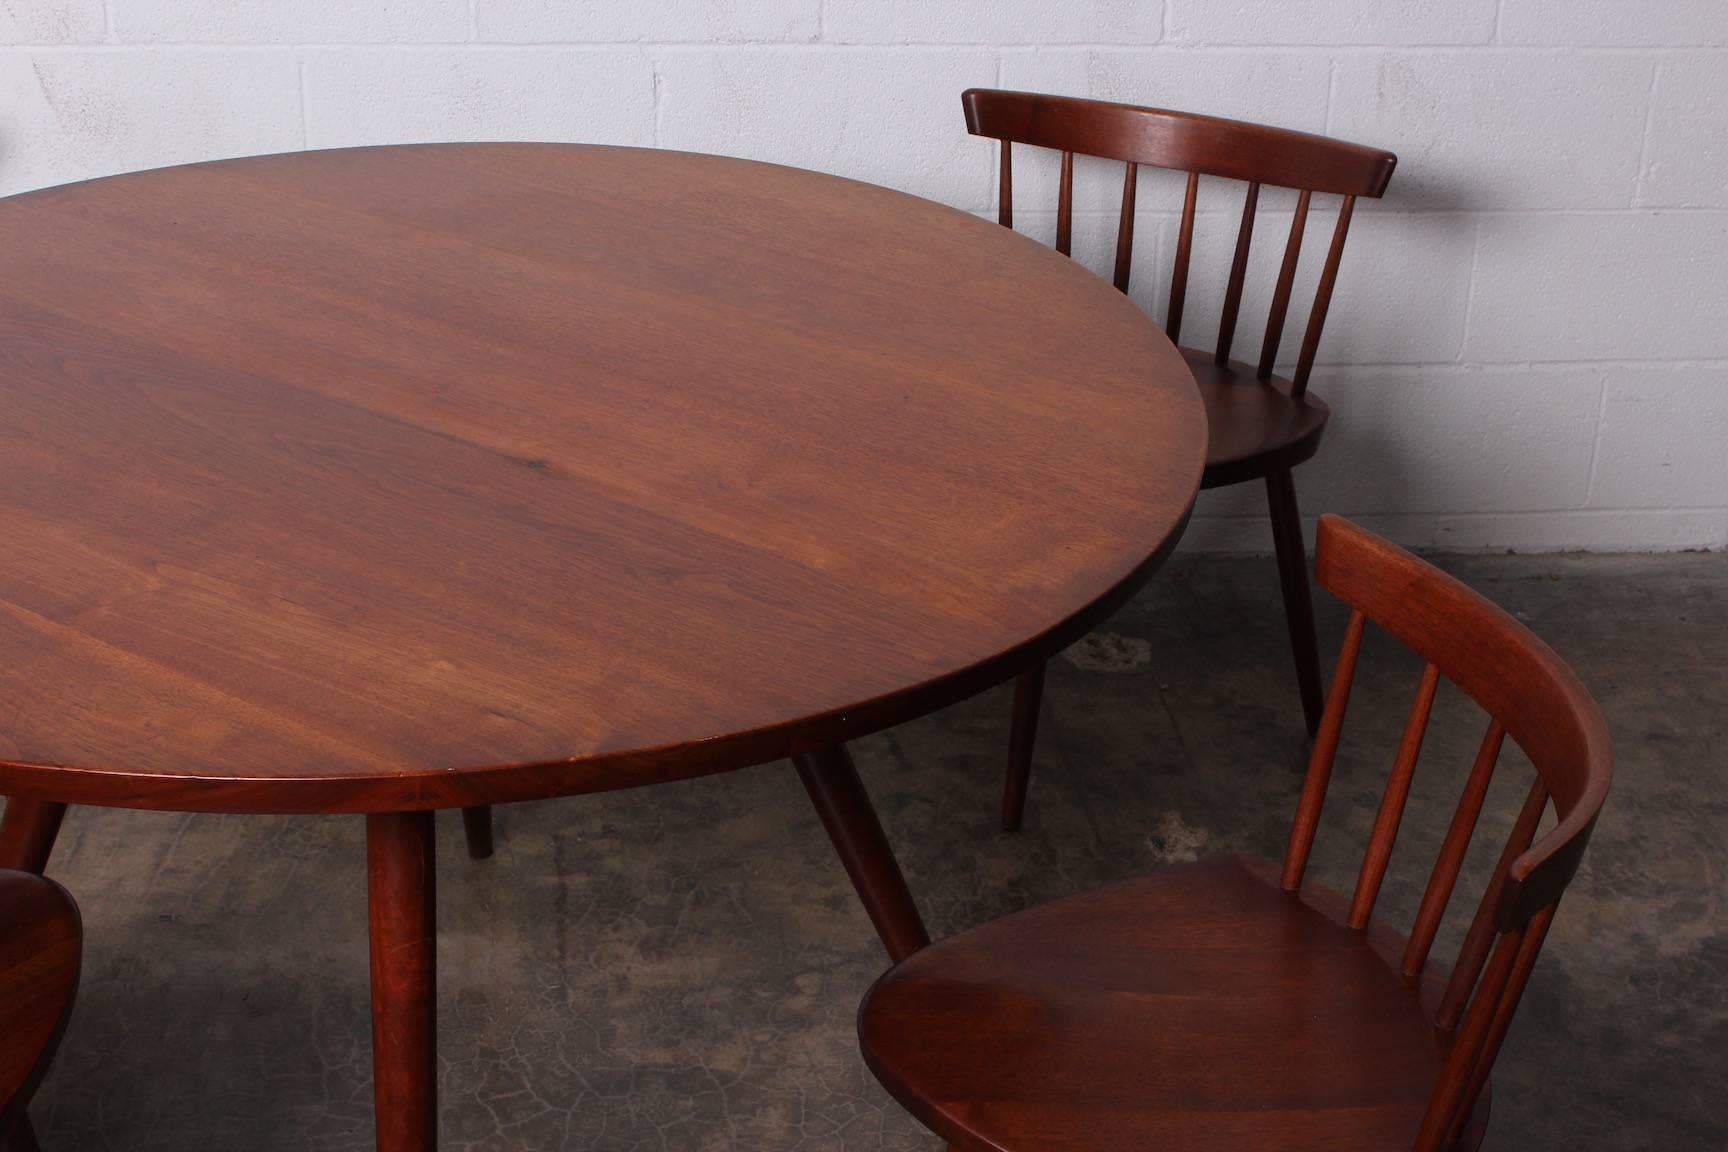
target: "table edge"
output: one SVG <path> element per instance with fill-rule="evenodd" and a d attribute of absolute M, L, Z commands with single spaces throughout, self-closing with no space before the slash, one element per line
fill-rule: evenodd
<path fill-rule="evenodd" d="M 142 810 L 250 814 L 324 814 L 422 811 L 527 801 L 619 790 L 740 770 L 866 736 L 962 702 L 1011 679 L 1036 661 L 1048 659 L 1079 639 L 1141 590 L 1175 550 L 1191 519 L 1198 493 L 1199 472 L 1184 510 L 1154 550 L 1099 597 L 1037 635 L 975 663 L 867 701 L 750 730 L 673 745 L 549 761 L 534 761 L 471 769 L 372 776 L 224 777 L 143 773 L 0 761 L 0 795 L 88 806 Z"/>

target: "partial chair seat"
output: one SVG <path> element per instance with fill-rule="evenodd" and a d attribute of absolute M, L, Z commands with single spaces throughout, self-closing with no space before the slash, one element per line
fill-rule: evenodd
<path fill-rule="evenodd" d="M 1393 932 L 1377 925 L 1375 943 L 1277 887 L 1253 862 L 1226 858 L 1172 868 L 1030 909 L 939 942 L 901 963 L 876 984 L 860 1009 L 860 1039 L 866 1061 L 892 1094 L 925 1124 L 960 1148 L 1040 1152 L 1148 1152 L 1154 1150 L 1288 1152 L 1410 1149 L 1451 1040 L 1428 1022 L 1419 991 L 1376 951 Z M 1462 1146 L 1479 1141 L 1486 1108 L 1481 1107 Z"/>
<path fill-rule="evenodd" d="M 1210 351 L 1183 347 L 1180 351 L 1198 383 L 1210 424 L 1207 461 L 1202 487 L 1224 486 L 1264 476 L 1269 470 L 1291 468 L 1315 455 L 1330 414 L 1329 407 L 1309 392 L 1299 399 L 1291 394 L 1292 381 L 1275 375 L 1268 382 L 1257 379 L 1255 367 L 1236 360 L 1220 365 Z"/>
<path fill-rule="evenodd" d="M 17 1147 L 30 1146 L 19 1141 L 13 1125 L 21 1122 L 23 1110 L 59 1040 L 77 991 L 83 932 L 77 906 L 58 884 L 33 874 L 0 870 L 0 1146 L 10 1133 Z"/>

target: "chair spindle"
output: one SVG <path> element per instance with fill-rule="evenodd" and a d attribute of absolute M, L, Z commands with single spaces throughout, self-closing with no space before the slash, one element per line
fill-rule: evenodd
<path fill-rule="evenodd" d="M 1055 246 L 1057 251 L 1064 255 L 1071 255 L 1073 182 L 1074 152 L 1065 150 L 1062 154 L 1056 241 Z"/>
<path fill-rule="evenodd" d="M 1188 175 L 1176 255 L 1172 272 L 1169 304 L 1166 322 L 1166 335 L 1173 344 L 1179 343 L 1191 254 L 1199 174 L 1191 170 Z"/>
<path fill-rule="evenodd" d="M 1356 196 L 1344 196 L 1326 260 L 1321 275 L 1292 383 L 1292 394 L 1299 397 L 1304 395 L 1314 362 L 1336 280 L 1341 257 L 1352 216 Z"/>
<path fill-rule="evenodd" d="M 999 168 L 999 224 L 1012 230 L 1013 224 L 1012 197 L 1012 180 L 1011 141 L 1005 139 L 1001 141 Z"/>
<path fill-rule="evenodd" d="M 1341 732 L 1366 623 L 1366 616 L 1359 610 L 1354 610 L 1350 618 L 1311 755 L 1281 876 L 1281 888 L 1292 893 L 1299 890 L 1315 836 Z"/>
<path fill-rule="evenodd" d="M 1131 268 L 1138 164 L 1128 161 L 1125 171 L 1113 283 L 1118 290 L 1124 293 L 1128 293 Z"/>
<path fill-rule="evenodd" d="M 1526 927 L 1507 985 L 1497 1001 L 1483 1048 L 1478 1054 L 1447 1134 L 1448 1144 L 1455 1143 L 1459 1131 L 1475 1106 L 1486 1083 L 1541 950 L 1548 930 L 1558 906 L 1557 902 L 1538 912 Z"/>
<path fill-rule="evenodd" d="M 1309 189 L 1300 190 L 1270 310 L 1257 373 L 1258 378 L 1264 380 L 1271 376 L 1285 323 L 1304 236 L 1311 195 Z"/>
<path fill-rule="evenodd" d="M 1472 1072 L 1485 1049 L 1502 996 L 1506 989 L 1529 929 L 1522 927 L 1500 937 L 1463 1023 L 1454 1038 L 1438 1083 L 1430 1098 L 1415 1144 L 1416 1152 L 1441 1152 L 1461 1108 Z"/>
<path fill-rule="evenodd" d="M 1261 185 L 1257 181 L 1249 183 L 1245 195 L 1243 212 L 1224 303 L 1215 355 L 1216 363 L 1223 364 L 1228 361 L 1237 322 L 1250 249 L 1259 192 Z"/>
<path fill-rule="evenodd" d="M 1448 1031 L 1457 1028 L 1493 943 L 1495 906 L 1512 862 L 1532 843 L 1548 798 L 1548 790 L 1539 774 L 1532 785 L 1497 864 L 1494 874 L 1476 910 L 1436 1015 L 1435 1027 Z"/>
<path fill-rule="evenodd" d="M 1459 872 L 1486 797 L 1504 739 L 1505 729 L 1500 720 L 1493 720 L 1485 734 L 1426 888 L 1403 959 L 1402 972 L 1407 978 L 1414 978 L 1422 971 L 1455 887 Z"/>
<path fill-rule="evenodd" d="M 1372 831 L 1352 901 L 1347 922 L 1350 928 L 1361 930 L 1366 927 L 1385 875 L 1405 808 L 1439 680 L 1439 669 L 1432 663 L 1425 666 Z"/>

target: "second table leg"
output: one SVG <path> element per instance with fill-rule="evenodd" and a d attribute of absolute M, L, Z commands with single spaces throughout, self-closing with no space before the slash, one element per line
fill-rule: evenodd
<path fill-rule="evenodd" d="M 63 803 L 13 797 L 6 800 L 4 815 L 0 819 L 0 867 L 43 875 L 67 808 Z"/>
<path fill-rule="evenodd" d="M 928 934 L 853 762 L 844 747 L 836 745 L 796 755 L 793 762 L 818 814 L 890 958 L 897 963 L 930 943 Z"/>
<path fill-rule="evenodd" d="M 379 1152 L 433 1152 L 437 1143 L 436 962 L 434 815 L 430 811 L 367 815 L 367 838 L 376 1145 Z"/>

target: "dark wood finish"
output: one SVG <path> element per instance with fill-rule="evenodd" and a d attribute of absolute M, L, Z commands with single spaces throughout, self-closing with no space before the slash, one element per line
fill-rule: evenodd
<path fill-rule="evenodd" d="M 15 797 L 7 835 L 22 861 L 46 856 L 46 801 L 199 811 L 368 813 L 379 1148 L 429 1148 L 436 1135 L 431 809 L 463 808 L 471 852 L 489 849 L 485 805 L 727 772 L 800 752 L 805 781 L 883 939 L 898 958 L 927 938 L 841 743 L 970 696 L 1079 637 L 1145 583 L 1180 535 L 1203 471 L 1205 415 L 1182 357 L 1122 295 L 1044 248 L 961 212 L 869 185 L 741 160 L 631 149 L 527 145 L 438 145 L 293 154 L 170 168 L 0 200 L 0 610 L 0 794 Z"/>
<path fill-rule="evenodd" d="M 6 801 L 4 814 L 0 818 L 0 868 L 21 871 L 41 875 L 45 870 L 66 812 L 66 804 L 20 797 L 14 797 Z"/>
<path fill-rule="evenodd" d="M 1011 730 L 1001 818 L 1002 831 L 1013 832 L 1021 829 L 1029 786 L 1045 677 L 1045 661 L 1035 661 L 1016 678 Z"/>
<path fill-rule="evenodd" d="M 1204 489 L 1265 478 L 1305 722 L 1313 736 L 1323 707 L 1322 677 L 1307 588 L 1308 576 L 1290 470 L 1316 453 L 1330 411 L 1307 391 L 1356 199 L 1383 195 L 1397 162 L 1394 154 L 1321 136 L 1175 111 L 1021 92 L 970 89 L 962 97 L 969 132 L 999 141 L 1005 179 L 1013 144 L 1061 150 L 1063 157 L 1057 248 L 1069 253 L 1073 155 L 1081 154 L 1125 161 L 1132 181 L 1141 164 L 1187 173 L 1165 327 L 1172 342 L 1181 337 L 1201 175 L 1248 182 L 1213 355 L 1182 349 L 1199 383 L 1211 428 Z M 1256 367 L 1231 359 L 1262 185 L 1297 189 L 1298 196 Z M 1286 321 L 1313 194 L 1340 195 L 1339 215 L 1309 315 L 1294 375 L 1288 380 L 1273 374 Z M 1121 238 L 1131 235 L 1135 198 L 1124 192 L 1113 285 L 1126 294 L 1130 276 Z"/>
<path fill-rule="evenodd" d="M 1212 355 L 1200 349 L 1183 349 L 1183 356 L 1190 367 L 1207 410 L 1217 417 L 1209 424 L 1207 486 L 1217 487 L 1264 478 L 1293 468 L 1315 455 L 1330 414 L 1322 400 L 1310 394 L 1299 401 L 1290 394 L 1288 382 L 1276 380 L 1261 383 L 1252 375 L 1253 367 L 1234 360 L 1220 365 Z"/>
<path fill-rule="evenodd" d="M 1322 517 L 1321 536 L 1335 541 L 1329 555 L 1317 553 L 1318 581 L 1437 667 L 1504 726 L 1507 734 L 1539 769 L 1533 790 L 1547 793 L 1559 814 L 1559 823 L 1511 862 L 1493 904 L 1495 931 L 1506 932 L 1558 900 L 1575 871 L 1608 788 L 1610 755 L 1607 731 L 1588 692 L 1555 653 L 1512 619 L 1454 580 L 1426 577 L 1427 567 L 1406 552 L 1335 516 Z"/>
<path fill-rule="evenodd" d="M 1225 178 L 1342 195 L 1380 196 L 1385 192 L 1397 160 L 1391 153 L 1326 137 L 1215 117 L 1077 98 L 985 89 L 968 89 L 962 97 L 970 133 L 1038 147 Z"/>
<path fill-rule="evenodd" d="M 1324 704 L 1318 646 L 1301 524 L 1293 478 L 1288 468 L 1269 472 L 1265 479 L 1271 525 L 1292 654 L 1296 669 L 1300 699 L 1308 732 L 1316 734 Z"/>
<path fill-rule="evenodd" d="M 897 1100 L 957 1148 L 993 1152 L 1139 1152 L 1144 1149 L 1475 1149 L 1485 1130 L 1489 1075 L 1561 896 L 1607 794 L 1611 770 L 1608 736 L 1593 700 L 1557 656 L 1517 622 L 1462 584 L 1353 524 L 1326 516 L 1319 525 L 1319 582 L 1352 606 L 1353 614 L 1282 867 L 1231 858 L 1172 867 L 1125 883 L 1065 898 L 941 940 L 889 971 L 868 994 L 859 1016 L 865 1060 Z M 1474 822 L 1481 776 L 1492 771 L 1503 732 L 1529 755 L 1538 780 L 1509 840 L 1508 861 L 1482 895 L 1483 962 L 1464 954 L 1451 981 L 1437 967 L 1409 964 L 1411 941 L 1370 913 L 1418 756 L 1430 704 L 1442 676 L 1456 684 L 1494 718 L 1459 808 Z M 1353 900 L 1301 881 L 1324 801 L 1364 628 L 1371 620 L 1428 660 L 1368 845 L 1362 881 Z M 1449 895 L 1463 837 L 1448 835 L 1436 872 Z M 1530 836 L 1551 793 L 1559 818 L 1534 844 Z"/>
<path fill-rule="evenodd" d="M 1115 886 L 1065 898 L 941 940 L 894 969 L 870 990 L 859 1015 L 860 1044 L 867 1064 L 895 1099 L 939 1136 L 965 1152 L 1144 1152 L 1149 1149 L 1237 1152 L 1247 1149 L 1408 1149 L 1445 1056 L 1411 989 L 1363 938 L 1308 902 L 1288 898 L 1245 861 L 1226 858 L 1173 867 Z"/>
<path fill-rule="evenodd" d="M 434 816 L 429 812 L 375 814 L 367 818 L 367 836 L 376 1145 L 380 1152 L 433 1152 L 437 1145 L 435 858 Z"/>
<path fill-rule="evenodd" d="M 1250 182 L 1245 193 L 1243 211 L 1224 302 L 1216 350 L 1214 358 L 1219 364 L 1228 364 L 1240 307 L 1256 215 L 1260 185 Z M 1198 178 L 1191 174 L 1190 191 L 1195 190 Z M 1126 285 L 1117 285 L 1125 291 Z"/>
<path fill-rule="evenodd" d="M 1271 377 L 1286 320 L 1312 195 L 1304 188 L 1299 194 L 1271 303 L 1256 376 L 1263 381 Z M 1216 357 L 1221 362 L 1227 362 L 1227 356 Z M 1246 251 L 1240 255 L 1245 259 Z"/>
<path fill-rule="evenodd" d="M 1453 969 L 1437 1014 L 1437 1024 L 1448 1030 L 1456 1028 L 1483 969 L 1494 941 L 1494 910 L 1512 863 L 1530 848 L 1549 797 L 1543 782 L 1539 779 L 1533 783 L 1503 850 L 1484 899 L 1479 903 Z"/>
<path fill-rule="evenodd" d="M 1469 843 L 1480 814 L 1505 736 L 1504 726 L 1499 721 L 1491 721 L 1475 761 L 1427 885 L 1403 960 L 1402 971 L 1406 977 L 1414 977 L 1422 971 L 1454 888 Z"/>
<path fill-rule="evenodd" d="M 1346 196 L 1343 200 L 1319 283 L 1305 332 L 1296 370 L 1292 378 L 1291 388 L 1293 397 L 1301 399 L 1305 394 L 1329 307 L 1354 207 L 1355 196 Z"/>
<path fill-rule="evenodd" d="M 1348 703 L 1366 626 L 1366 616 L 1359 609 L 1351 614 L 1335 668 L 1331 691 L 1315 740 L 1292 828 L 1290 844 L 1280 882 L 1286 890 L 1300 887 L 1303 868 L 1316 835 L 1333 762 L 1342 732 L 1344 714 Z"/>
<path fill-rule="evenodd" d="M 77 995 L 83 933 L 77 907 L 62 887 L 37 875 L 16 871 L 0 871 L 0 1147 L 21 1152 L 34 1146 L 34 1136 L 25 1111 L 60 1041 Z"/>
<path fill-rule="evenodd" d="M 1165 328 L 1169 338 L 1173 343 L 1179 340 L 1184 309 L 1191 256 L 1198 188 L 1198 173 L 1191 172 L 1188 177 L 1178 239 L 1178 246 L 1174 259 Z M 1119 287 L 1125 293 L 1128 285 L 1124 284 Z"/>
<path fill-rule="evenodd" d="M 1368 923 L 1389 863 L 1408 798 L 1440 677 L 1439 670 L 1430 663 L 1424 669 L 1371 833 L 1351 903 L 1347 922 L 1351 928 L 1364 929 Z"/>
<path fill-rule="evenodd" d="M 1505 1038 L 1558 906 L 1552 903 L 1537 913 L 1526 927 L 1504 938 L 1518 940 L 1518 949 L 1502 993 L 1492 1004 L 1488 1028 L 1461 1094 L 1450 1101 L 1451 1118 L 1447 1122 L 1444 1135 L 1437 1143 L 1439 1147 L 1455 1146 L 1466 1123 L 1464 1108 L 1485 1096 L 1493 1062 Z M 1446 1115 L 1448 1109 L 1431 1104 L 1430 1115 Z M 1477 998 L 1485 1005 L 1491 1002 L 1478 989 Z"/>
<path fill-rule="evenodd" d="M 837 853 L 891 960 L 899 962 L 929 944 L 929 936 L 852 760 L 843 746 L 829 746 L 798 753 L 793 759 L 798 774 Z"/>
<path fill-rule="evenodd" d="M 1056 250 L 1063 255 L 1071 255 L 1073 163 L 1075 155 L 1071 152 L 1064 152 L 1062 156 L 1058 206 L 1057 226 L 1055 244 Z"/>
<path fill-rule="evenodd" d="M 1131 271 L 1138 169 L 1138 165 L 1128 164 L 1125 171 L 1113 280 L 1114 286 L 1120 291 L 1126 292 L 1130 283 Z"/>
<path fill-rule="evenodd" d="M 470 858 L 478 860 L 490 858 L 494 853 L 494 818 L 491 806 L 463 807 L 462 812 L 466 847 Z"/>
<path fill-rule="evenodd" d="M 21 795 L 5 801 L 5 812 L 0 817 L 0 882 L 8 869 L 40 877 L 48 868 L 48 857 L 54 854 L 54 842 L 60 835 L 60 822 L 66 819 L 66 805 L 48 800 L 30 800 Z M 38 1152 L 36 1133 L 22 1104 L 18 1104 L 10 1120 L 5 1118 L 5 1090 L 0 1085 L 0 1152 Z M 0 987 L 0 1037 L 11 1027 L 5 1007 L 10 992 Z M 41 1064 L 46 1067 L 51 1048 L 41 1054 Z M 0 934 L 9 933 L 10 927 L 0 926 Z M 5 985 L 5 974 L 0 971 L 0 986 Z M 71 1013 L 71 998 L 67 998 L 66 1011 Z M 0 911 L 0 923 L 8 918 Z M 5 966 L 5 960 L 0 959 L 0 970 Z M 0 892 L 0 904 L 6 901 Z M 74 973 L 74 991 L 78 982 Z"/>
<path fill-rule="evenodd" d="M 747 161 L 654 151 L 558 145 L 434 145 L 285 155 L 170 168 L 0 200 L 0 487 L 0 606 L 0 794 L 150 808 L 238 811 L 373 811 L 460 807 L 630 786 L 747 766 L 880 729 L 976 693 L 1080 635 L 1146 580 L 1178 536 L 1202 471 L 1205 417 L 1182 359 L 1126 298 L 1046 249 L 962 212 L 869 185 Z"/>

